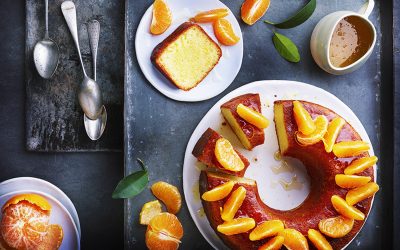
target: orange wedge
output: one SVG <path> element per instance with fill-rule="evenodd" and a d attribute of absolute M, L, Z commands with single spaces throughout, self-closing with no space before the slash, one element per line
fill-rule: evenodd
<path fill-rule="evenodd" d="M 215 9 L 207 11 L 201 12 L 197 14 L 193 17 L 190 20 L 190 21 L 200 23 L 206 23 L 213 22 L 228 15 L 229 14 L 228 9 L 224 8 L 218 8 L 220 9 Z"/>
<path fill-rule="evenodd" d="M 219 225 L 218 224 L 217 231 L 221 233 L 227 235 L 233 235 L 243 233 L 248 231 L 255 227 L 255 220 L 251 218 L 237 218 Z"/>
<path fill-rule="evenodd" d="M 307 240 L 303 234 L 302 234 L 298 231 L 294 229 L 285 229 L 280 232 L 279 233 L 278 235 L 283 237 L 284 241 L 283 245 L 289 250 L 308 250 L 309 248 Z"/>
<path fill-rule="evenodd" d="M 241 7 L 241 15 L 242 19 L 246 24 L 251 25 L 252 25 L 260 19 L 266 12 L 270 4 L 270 0 L 245 0 Z"/>
<path fill-rule="evenodd" d="M 242 104 L 239 104 L 237 107 L 237 112 L 239 116 L 248 122 L 261 129 L 264 129 L 268 127 L 269 123 L 268 119 L 265 117 L 260 113 Z"/>
<path fill-rule="evenodd" d="M 346 201 L 349 205 L 353 205 L 359 202 L 372 196 L 379 190 L 379 186 L 375 183 L 374 182 L 370 182 L 360 187 L 350 190 L 346 195 Z"/>
<path fill-rule="evenodd" d="M 329 123 L 327 131 L 323 139 L 325 149 L 328 153 L 332 152 L 333 146 L 334 145 L 339 134 L 341 130 L 345 124 L 345 120 L 344 119 L 340 117 L 336 117 Z"/>
<path fill-rule="evenodd" d="M 275 236 L 275 237 L 271 239 L 259 248 L 258 250 L 280 250 L 283 245 L 284 241 L 284 237 L 280 236 Z"/>
<path fill-rule="evenodd" d="M 176 216 L 172 214 L 168 213 L 160 213 L 151 219 L 147 228 L 145 238 L 146 246 L 151 250 L 163 249 L 172 250 L 178 249 L 180 240 L 183 236 L 183 228 L 180 222 Z"/>
<path fill-rule="evenodd" d="M 342 216 L 338 216 L 338 217 L 329 218 L 321 220 L 318 225 L 320 231 L 327 236 L 331 237 L 332 238 L 339 238 L 343 237 L 349 233 L 352 229 L 354 224 L 354 220 Z"/>
<path fill-rule="evenodd" d="M 151 201 L 144 204 L 141 210 L 139 217 L 140 224 L 144 225 L 148 225 L 151 219 L 155 216 L 161 213 L 162 211 L 161 203 L 157 200 L 153 200 L 155 201 Z"/>
<path fill-rule="evenodd" d="M 213 23 L 213 27 L 214 33 L 219 42 L 224 45 L 229 46 L 235 45 L 240 39 L 235 33 L 231 24 L 227 19 L 222 18 L 220 19 L 219 19 Z"/>
<path fill-rule="evenodd" d="M 304 108 L 301 102 L 297 101 L 293 101 L 293 105 L 294 117 L 296 121 L 298 127 L 298 131 L 299 131 L 304 135 L 308 135 L 312 134 L 315 130 L 316 126 L 308 111 Z"/>
<path fill-rule="evenodd" d="M 263 239 L 269 237 L 275 236 L 284 229 L 284 225 L 282 221 L 278 220 L 272 220 L 268 221 L 265 221 L 260 224 L 250 233 L 249 238 L 251 241 L 255 241 Z"/>
<path fill-rule="evenodd" d="M 308 237 L 310 240 L 318 250 L 331 250 L 333 249 L 329 242 L 326 239 L 320 232 L 314 229 L 309 229 L 308 232 Z"/>
<path fill-rule="evenodd" d="M 221 218 L 225 221 L 231 221 L 234 217 L 236 213 L 241 206 L 246 196 L 246 190 L 244 187 L 240 186 L 234 191 L 233 191 L 231 195 L 225 203 L 223 207 L 223 209 L 221 213 Z"/>
<path fill-rule="evenodd" d="M 364 220 L 365 218 L 365 216 L 361 211 L 354 207 L 348 204 L 345 200 L 340 197 L 336 195 L 334 195 L 331 197 L 331 201 L 333 206 L 338 213 L 348 218 L 356 220 Z"/>
<path fill-rule="evenodd" d="M 334 154 L 338 157 L 344 158 L 345 157 L 351 157 L 359 155 L 364 152 L 369 151 L 370 147 L 368 143 L 363 141 L 343 141 L 333 145 L 333 149 L 332 150 Z"/>
<path fill-rule="evenodd" d="M 178 188 L 168 183 L 161 181 L 155 183 L 151 186 L 151 190 L 154 195 L 166 205 L 168 212 L 175 214 L 179 212 L 182 203 L 182 199 L 179 191 Z"/>
<path fill-rule="evenodd" d="M 362 186 L 370 182 L 371 178 L 372 177 L 366 176 L 351 175 L 337 174 L 335 177 L 335 181 L 337 185 L 343 188 L 354 188 Z"/>
<path fill-rule="evenodd" d="M 150 29 L 150 33 L 154 35 L 158 35 L 164 33 L 170 26 L 172 22 L 172 14 L 168 6 L 164 0 L 155 0 L 153 4 L 153 8 L 152 19 Z"/>
<path fill-rule="evenodd" d="M 204 193 L 203 192 L 202 198 L 203 200 L 208 201 L 217 201 L 227 197 L 232 190 L 235 183 L 234 181 L 228 181 Z"/>
<path fill-rule="evenodd" d="M 327 131 L 328 125 L 328 120 L 325 116 L 321 115 L 318 115 L 314 121 L 316 128 L 312 133 L 308 135 L 304 135 L 304 134 L 300 132 L 296 133 L 296 139 L 299 144 L 305 146 L 312 145 L 317 143 L 322 140 L 324 136 Z"/>
<path fill-rule="evenodd" d="M 224 138 L 221 138 L 216 141 L 215 150 L 215 155 L 218 161 L 225 169 L 236 172 L 239 171 L 243 170 L 245 166 L 243 162 L 239 156 L 236 152 L 231 144 L 228 140 Z"/>
<path fill-rule="evenodd" d="M 354 160 L 344 171 L 344 172 L 346 175 L 350 175 L 357 174 L 362 172 L 366 169 L 375 165 L 378 160 L 379 159 L 375 156 L 370 156 L 372 157 L 365 157 L 358 159 Z"/>

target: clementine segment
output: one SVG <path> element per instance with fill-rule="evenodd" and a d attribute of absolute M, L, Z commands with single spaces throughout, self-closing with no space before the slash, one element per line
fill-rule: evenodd
<path fill-rule="evenodd" d="M 218 8 L 220 9 L 215 9 L 207 11 L 201 12 L 197 14 L 189 20 L 191 21 L 199 23 L 204 23 L 213 22 L 228 15 L 229 14 L 228 9 L 224 8 Z"/>
<path fill-rule="evenodd" d="M 258 250 L 280 250 L 283 245 L 284 241 L 284 237 L 280 236 L 275 236 L 275 237 L 271 239 L 259 248 Z"/>
<path fill-rule="evenodd" d="M 348 204 L 345 200 L 340 197 L 336 195 L 334 195 L 331 197 L 331 201 L 333 206 L 338 213 L 348 218 L 356 220 L 364 220 L 365 216 L 361 211 L 354 207 Z"/>
<path fill-rule="evenodd" d="M 325 149 L 325 151 L 329 153 L 332 152 L 333 146 L 334 145 L 339 134 L 341 130 L 345 124 L 345 120 L 344 119 L 340 117 L 336 117 L 329 123 L 328 128 L 323 140 Z"/>
<path fill-rule="evenodd" d="M 228 170 L 236 172 L 244 169 L 245 165 L 239 156 L 236 152 L 231 144 L 228 140 L 224 138 L 221 138 L 216 141 L 215 149 L 214 152 L 218 162 L 222 165 L 222 167 Z"/>
<path fill-rule="evenodd" d="M 284 229 L 284 225 L 282 221 L 278 220 L 272 220 L 268 221 L 265 221 L 260 224 L 250 233 L 249 238 L 251 241 L 255 241 L 263 239 L 269 237 L 275 236 Z"/>
<path fill-rule="evenodd" d="M 147 246 L 149 250 L 157 250 L 161 249 L 170 250 L 174 250 L 178 249 L 180 242 L 180 241 L 174 238 L 159 232 L 155 232 L 147 228 L 145 236 L 146 247 Z"/>
<path fill-rule="evenodd" d="M 152 193 L 160 200 L 166 205 L 168 212 L 175 214 L 179 212 L 182 203 L 182 199 L 179 191 L 178 188 L 168 183 L 161 181 L 154 183 L 151 188 Z"/>
<path fill-rule="evenodd" d="M 339 238 L 343 237 L 349 233 L 352 229 L 354 224 L 354 220 L 342 216 L 338 216 L 338 217 L 329 218 L 321 220 L 318 225 L 320 231 L 327 236 L 331 237 L 332 238 Z"/>
<path fill-rule="evenodd" d="M 247 232 L 248 231 L 255 227 L 255 220 L 251 218 L 237 218 L 219 225 L 218 224 L 217 231 L 221 233 L 227 235 L 233 235 Z"/>
<path fill-rule="evenodd" d="M 176 216 L 170 213 L 160 213 L 151 219 L 147 228 L 145 238 L 146 245 L 149 249 L 153 250 L 160 249 L 169 249 L 173 250 L 179 247 L 180 240 L 183 236 L 183 228 L 180 222 Z"/>
<path fill-rule="evenodd" d="M 252 25 L 260 19 L 266 12 L 270 4 L 270 0 L 245 0 L 241 7 L 241 15 L 242 19 L 246 24 L 251 25 Z"/>
<path fill-rule="evenodd" d="M 269 123 L 268 119 L 265 117 L 260 113 L 242 104 L 239 104 L 237 107 L 237 112 L 239 116 L 248 122 L 261 129 L 264 129 L 268 127 Z"/>
<path fill-rule="evenodd" d="M 309 249 L 308 243 L 307 240 L 303 234 L 302 234 L 298 231 L 294 229 L 285 229 L 280 232 L 279 233 L 278 235 L 283 237 L 284 241 L 283 245 L 289 250 L 298 250 Z"/>
<path fill-rule="evenodd" d="M 314 121 L 316 128 L 312 133 L 308 135 L 304 135 L 304 134 L 300 132 L 296 133 L 296 139 L 299 144 L 304 146 L 311 145 L 315 144 L 322 140 L 324 136 L 327 131 L 328 125 L 328 120 L 325 116 L 321 115 L 318 115 Z"/>
<path fill-rule="evenodd" d="M 338 157 L 351 157 L 359 155 L 369 150 L 370 148 L 369 144 L 367 142 L 361 141 L 344 141 L 334 144 L 332 152 Z"/>
<path fill-rule="evenodd" d="M 228 196 L 231 191 L 232 190 L 235 183 L 234 181 L 228 181 L 206 192 L 202 195 L 202 199 L 206 201 L 217 201 L 222 199 Z"/>
<path fill-rule="evenodd" d="M 372 177 L 366 176 L 351 175 L 337 174 L 335 177 L 335 181 L 337 185 L 343 188 L 354 188 L 362 186 L 370 182 L 371 178 Z"/>
<path fill-rule="evenodd" d="M 308 232 L 308 237 L 310 240 L 318 250 L 331 250 L 333 249 L 329 242 L 326 239 L 320 232 L 314 229 L 309 229 Z"/>
<path fill-rule="evenodd" d="M 161 203 L 157 200 L 149 202 L 148 202 L 144 204 L 141 210 L 139 217 L 140 224 L 144 225 L 148 225 L 151 219 L 155 216 L 161 213 L 162 211 Z"/>
<path fill-rule="evenodd" d="M 58 249 L 61 245 L 64 236 L 62 227 L 59 225 L 52 224 L 54 225 L 49 225 L 49 227 L 47 231 L 47 233 L 43 240 L 39 245 L 36 250 L 51 250 Z"/>
<path fill-rule="evenodd" d="M 375 165 L 378 160 L 379 159 L 375 156 L 370 156 L 372 157 L 364 157 L 353 161 L 344 171 L 345 174 L 347 175 L 351 175 L 363 172 L 366 169 Z"/>
<path fill-rule="evenodd" d="M 350 190 L 346 195 L 346 201 L 349 205 L 353 205 L 359 202 L 372 196 L 379 190 L 379 186 L 375 183 L 374 182 L 370 182 L 360 187 Z"/>
<path fill-rule="evenodd" d="M 315 130 L 316 126 L 309 113 L 303 106 L 300 101 L 293 101 L 293 108 L 294 116 L 296 123 L 298 127 L 298 131 L 299 131 L 304 135 L 308 135 L 312 134 Z"/>
<path fill-rule="evenodd" d="M 225 221 L 231 221 L 234 217 L 236 213 L 241 206 L 246 196 L 246 190 L 244 187 L 240 186 L 234 191 L 233 191 L 231 195 L 225 203 L 223 207 L 223 209 L 221 213 L 221 218 Z"/>
<path fill-rule="evenodd" d="M 153 4 L 153 8 L 152 19 L 150 29 L 150 33 L 156 35 L 162 34 L 163 33 L 168 29 L 172 22 L 172 14 L 168 6 L 164 0 L 155 0 Z"/>
<path fill-rule="evenodd" d="M 213 27 L 214 33 L 216 37 L 221 44 L 229 46 L 234 45 L 241 39 L 235 34 L 235 33 L 231 24 L 227 19 L 222 18 L 217 20 L 213 23 Z"/>

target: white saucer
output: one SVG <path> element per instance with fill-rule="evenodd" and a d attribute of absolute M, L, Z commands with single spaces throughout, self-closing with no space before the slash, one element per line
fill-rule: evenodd
<path fill-rule="evenodd" d="M 187 145 L 184 161 L 183 172 L 183 186 L 185 198 L 190 213 L 195 223 L 199 230 L 208 242 L 216 249 L 226 249 L 226 247 L 211 227 L 206 217 L 202 211 L 203 207 L 199 195 L 199 178 L 200 170 L 195 166 L 199 166 L 197 159 L 192 155 L 192 151 L 196 143 L 200 137 L 209 127 L 215 130 L 230 141 L 250 162 L 250 166 L 244 176 L 253 179 L 257 181 L 259 191 L 261 199 L 270 207 L 282 210 L 288 210 L 301 204 L 307 196 L 309 192 L 309 181 L 305 169 L 295 168 L 293 173 L 285 172 L 287 173 L 274 174 L 271 168 L 280 165 L 274 158 L 274 154 L 278 149 L 278 143 L 273 120 L 273 106 L 275 100 L 293 99 L 304 100 L 319 104 L 333 110 L 340 115 L 350 123 L 360 135 L 363 140 L 370 143 L 369 138 L 363 126 L 352 110 L 335 96 L 324 90 L 308 84 L 298 82 L 277 80 L 269 80 L 250 83 L 239 88 L 226 95 L 212 107 L 200 122 L 194 131 Z M 265 131 L 266 143 L 255 148 L 251 151 L 245 150 L 229 127 L 221 125 L 224 121 L 220 111 L 220 105 L 235 97 L 246 93 L 259 93 L 262 106 L 262 113 L 269 119 L 270 123 L 269 127 Z M 304 183 L 303 189 L 287 191 L 279 184 L 279 179 L 284 179 L 288 182 L 295 173 L 299 180 Z M 372 147 L 369 155 L 374 155 Z M 376 166 L 374 166 L 375 178 L 376 180 Z"/>
<path fill-rule="evenodd" d="M 240 36 L 240 41 L 233 46 L 226 46 L 220 45 L 222 52 L 222 56 L 219 62 L 209 74 L 199 85 L 189 91 L 184 91 L 179 89 L 167 80 L 152 64 L 150 60 L 151 54 L 154 48 L 177 28 L 181 24 L 199 12 L 219 8 L 230 9 L 218 0 L 203 0 L 199 1 L 177 0 L 166 0 L 173 16 L 173 22 L 166 32 L 157 36 L 152 35 L 149 31 L 152 18 L 152 5 L 147 10 L 141 20 L 136 33 L 135 47 L 137 59 L 140 67 L 147 80 L 158 90 L 167 97 L 179 101 L 183 101 L 194 102 L 209 99 L 219 94 L 229 86 L 235 78 L 240 69 L 243 55 L 243 39 L 239 24 L 230 10 L 229 15 L 225 18 L 229 20 L 233 27 L 236 35 Z M 213 31 L 212 24 L 200 24 L 202 27 L 213 40 L 218 43 Z"/>

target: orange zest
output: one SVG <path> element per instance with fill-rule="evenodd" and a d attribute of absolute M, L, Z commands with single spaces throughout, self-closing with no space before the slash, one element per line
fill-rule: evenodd
<path fill-rule="evenodd" d="M 265 221 L 260 224 L 250 233 L 249 238 L 251 241 L 255 241 L 263 239 L 269 237 L 275 236 L 284 229 L 284 225 L 282 221 L 278 220 L 272 220 L 268 221 Z"/>
<path fill-rule="evenodd" d="M 251 218 L 237 218 L 219 225 L 218 224 L 217 231 L 221 233 L 227 235 L 233 235 L 247 232 L 248 231 L 255 227 L 255 220 Z"/>
<path fill-rule="evenodd" d="M 296 133 L 296 141 L 301 145 L 306 146 L 315 144 L 322 140 L 324 136 L 327 131 L 328 125 L 328 119 L 323 115 L 318 115 L 314 121 L 316 128 L 312 133 L 308 135 L 304 135 L 304 134 L 300 132 Z"/>
<path fill-rule="evenodd" d="M 372 157 L 365 157 L 358 159 L 354 160 L 344 171 L 344 172 L 346 175 L 350 175 L 357 174 L 362 172 L 366 169 L 375 165 L 378 160 L 379 159 L 375 156 L 370 156 Z"/>
<path fill-rule="evenodd" d="M 162 249 L 173 250 L 178 249 L 180 240 L 183 236 L 183 228 L 180 222 L 176 216 L 172 214 L 168 213 L 160 213 L 151 219 L 147 228 L 145 238 L 146 246 L 151 250 Z"/>
<path fill-rule="evenodd" d="M 251 25 L 252 25 L 260 19 L 266 12 L 270 4 L 270 0 L 245 0 L 241 7 L 241 15 L 242 19 L 246 24 Z"/>
<path fill-rule="evenodd" d="M 343 188 L 354 188 L 362 186 L 366 184 L 371 181 L 371 177 L 367 176 L 350 175 L 338 174 L 335 177 L 335 181 L 337 185 Z"/>
<path fill-rule="evenodd" d="M 350 205 L 342 198 L 336 195 L 334 195 L 331 197 L 331 201 L 333 206 L 338 213 L 348 218 L 356 220 L 364 220 L 365 218 L 365 216 L 361 211 L 354 207 Z"/>
<path fill-rule="evenodd" d="M 338 216 L 338 217 L 329 218 L 321 220 L 318 225 L 320 231 L 327 236 L 331 237 L 332 238 L 339 238 L 343 237 L 349 233 L 352 229 L 354 224 L 354 220 L 342 216 Z"/>
<path fill-rule="evenodd" d="M 233 181 L 228 181 L 204 193 L 203 192 L 202 198 L 203 200 L 208 201 L 217 201 L 227 197 L 232 190 L 234 186 L 235 182 Z"/>
<path fill-rule="evenodd" d="M 150 29 L 150 33 L 154 35 L 158 35 L 164 33 L 170 26 L 172 22 L 172 14 L 168 6 L 164 0 L 155 0 L 153 4 L 152 20 L 151 22 Z"/>
<path fill-rule="evenodd" d="M 323 139 L 325 150 L 325 151 L 329 153 L 332 152 L 333 146 L 334 145 L 339 134 L 341 130 L 345 124 L 345 120 L 344 119 L 340 117 L 336 117 L 329 123 L 327 131 Z"/>
<path fill-rule="evenodd" d="M 213 23 L 213 27 L 214 33 L 219 42 L 224 45 L 229 46 L 235 45 L 240 39 L 235 33 L 231 24 L 227 19 L 222 18 L 217 20 Z"/>
<path fill-rule="evenodd" d="M 279 233 L 278 235 L 283 237 L 284 238 L 284 242 L 283 244 L 287 249 L 292 250 L 301 250 L 306 249 L 308 250 L 309 248 L 307 240 L 303 234 L 302 234 L 298 231 L 294 229 L 285 229 L 280 232 Z"/>
<path fill-rule="evenodd" d="M 26 201 L 37 206 L 44 211 L 50 211 L 51 209 L 51 205 L 47 200 L 47 199 L 42 196 L 37 194 L 30 193 L 28 194 L 22 194 L 16 195 L 14 196 L 5 203 L 2 208 L 3 213 L 5 209 L 11 205 L 13 205 L 17 204 L 22 201 Z"/>
<path fill-rule="evenodd" d="M 353 205 L 359 202 L 372 196 L 379 190 L 379 186 L 375 183 L 374 182 L 370 182 L 360 187 L 350 190 L 346 195 L 346 201 L 349 205 Z"/>
<path fill-rule="evenodd" d="M 175 214 L 179 212 L 182 203 L 182 199 L 179 191 L 178 188 L 168 183 L 161 181 L 155 183 L 151 186 L 151 190 L 154 195 L 166 205 L 168 212 Z"/>
<path fill-rule="evenodd" d="M 268 119 L 260 113 L 240 103 L 237 107 L 236 110 L 239 116 L 248 122 L 257 127 L 261 129 L 264 129 L 268 127 L 269 123 Z"/>
<path fill-rule="evenodd" d="M 347 157 L 351 157 L 359 155 L 369 150 L 370 148 L 369 144 L 367 142 L 361 141 L 343 141 L 333 145 L 333 149 L 332 150 L 335 155 L 336 156 L 342 158 Z"/>
<path fill-rule="evenodd" d="M 284 237 L 280 236 L 275 236 L 259 248 L 258 250 L 280 250 L 283 245 L 284 241 Z"/>
<path fill-rule="evenodd" d="M 226 17 L 229 13 L 228 9 L 224 8 L 218 8 L 220 9 L 215 9 L 201 12 L 195 15 L 194 17 L 190 18 L 190 21 L 198 23 L 206 23 L 213 22 L 221 18 Z"/>
<path fill-rule="evenodd" d="M 141 210 L 139 217 L 139 221 L 141 225 L 148 225 L 151 219 L 155 216 L 161 213 L 162 211 L 161 203 L 157 200 L 153 201 L 151 201 L 144 204 Z"/>
<path fill-rule="evenodd" d="M 320 232 L 314 229 L 309 229 L 308 232 L 308 237 L 310 240 L 318 250 L 331 250 L 333 249 L 329 242 L 326 239 Z"/>
<path fill-rule="evenodd" d="M 244 187 L 240 186 L 234 191 L 233 191 L 231 195 L 225 203 L 222 210 L 221 214 L 221 218 L 225 221 L 232 221 L 236 213 L 241 206 L 246 196 L 246 190 Z"/>
<path fill-rule="evenodd" d="M 308 111 L 304 108 L 301 102 L 297 101 L 293 101 L 293 108 L 294 116 L 296 123 L 298 127 L 298 131 L 299 131 L 304 135 L 308 135 L 312 134 L 315 130 L 316 126 Z"/>
<path fill-rule="evenodd" d="M 245 165 L 239 156 L 236 152 L 231 144 L 227 139 L 223 138 L 219 138 L 216 142 L 215 148 L 214 152 L 218 162 L 222 165 L 222 167 L 230 171 L 234 171 L 235 172 L 243 170 L 245 167 Z"/>

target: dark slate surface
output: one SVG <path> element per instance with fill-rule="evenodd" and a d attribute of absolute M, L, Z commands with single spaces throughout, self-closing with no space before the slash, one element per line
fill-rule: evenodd
<path fill-rule="evenodd" d="M 99 20 L 101 27 L 97 64 L 97 81 L 101 88 L 104 102 L 107 109 L 108 117 L 107 127 L 101 139 L 94 142 L 90 140 L 86 134 L 83 122 L 83 113 L 78 103 L 77 92 L 79 85 L 84 78 L 79 63 L 79 58 L 70 33 L 61 12 L 60 6 L 63 0 L 49 1 L 49 35 L 58 44 L 60 51 L 59 65 L 55 74 L 51 80 L 42 79 L 36 71 L 33 61 L 33 47 L 44 35 L 44 0 L 28 0 L 26 4 L 26 87 L 26 144 L 28 150 L 39 151 L 92 151 L 121 150 L 123 143 L 121 139 L 123 130 L 122 123 L 123 84 L 124 22 L 124 1 L 109 1 L 81 0 L 74 1 L 77 9 L 78 30 L 82 56 L 86 67 L 91 76 L 91 57 L 87 31 L 85 23 L 92 18 Z"/>
<path fill-rule="evenodd" d="M 292 64 L 285 61 L 278 56 L 271 42 L 271 32 L 262 21 L 250 27 L 240 22 L 245 42 L 242 68 L 232 85 L 220 95 L 210 100 L 197 103 L 182 103 L 167 99 L 149 84 L 141 72 L 135 57 L 134 39 L 136 30 L 141 17 L 153 1 L 141 1 L 127 0 L 126 31 L 125 125 L 125 175 L 141 168 L 134 162 L 137 157 L 142 158 L 147 163 L 150 173 L 150 184 L 161 179 L 178 186 L 182 192 L 182 167 L 185 148 L 192 132 L 197 124 L 213 104 L 227 93 L 247 83 L 258 80 L 283 79 L 303 81 L 324 89 L 336 95 L 354 111 L 364 125 L 374 147 L 375 153 L 381 158 L 378 167 L 378 182 L 382 189 L 376 196 L 372 211 L 363 229 L 348 249 L 392 249 L 393 215 L 387 211 L 393 211 L 393 134 L 393 104 L 392 63 L 391 18 L 392 6 L 390 1 L 376 1 L 376 7 L 370 18 L 375 25 L 378 33 L 377 44 L 371 57 L 361 69 L 351 74 L 343 76 L 333 76 L 324 72 L 314 63 L 309 50 L 309 42 L 312 30 L 318 21 L 327 14 L 337 10 L 350 10 L 357 11 L 364 1 L 360 0 L 354 1 L 339 0 L 331 1 L 319 1 L 315 12 L 311 19 L 302 25 L 293 29 L 280 31 L 297 43 L 303 60 L 298 64 Z M 145 227 L 138 225 L 139 211 L 144 202 L 155 199 L 147 189 L 137 198 L 128 200 L 125 204 L 125 249 L 141 249 L 145 247 L 144 239 Z M 182 249 L 209 249 L 209 245 L 202 237 L 192 220 L 185 205 L 178 216 L 182 221 L 185 231 L 185 235 L 182 240 Z M 282 20 L 297 10 L 304 1 L 281 0 L 272 2 L 267 14 L 264 18 L 274 21 Z M 240 12 L 240 1 L 222 1 L 229 6 L 237 17 Z"/>

